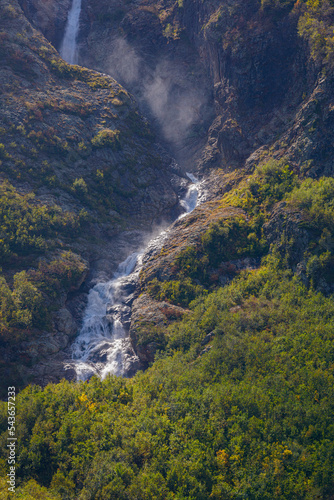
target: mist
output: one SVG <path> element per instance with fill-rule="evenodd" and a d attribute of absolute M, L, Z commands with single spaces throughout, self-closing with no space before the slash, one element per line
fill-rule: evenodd
<path fill-rule="evenodd" d="M 129 43 L 123 38 L 118 38 L 113 41 L 107 64 L 107 72 L 117 80 L 126 86 L 128 85 L 139 101 L 157 121 L 160 129 L 165 140 L 177 146 L 188 137 L 192 127 L 196 124 L 202 122 L 201 109 L 207 102 L 207 98 L 198 89 L 190 88 L 191 85 L 185 71 L 179 64 L 166 60 L 159 61 L 154 68 L 151 68 Z"/>

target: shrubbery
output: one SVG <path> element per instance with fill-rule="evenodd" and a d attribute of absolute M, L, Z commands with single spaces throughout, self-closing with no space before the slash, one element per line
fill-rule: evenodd
<path fill-rule="evenodd" d="M 88 383 L 72 384 L 65 382 L 45 388 L 29 387 L 18 396 L 18 436 L 20 443 L 17 465 L 18 488 L 32 477 L 49 490 L 48 495 L 62 498 L 173 499 L 188 499 L 287 498 L 330 498 L 334 487 L 332 467 L 334 456 L 332 419 L 334 395 L 333 349 L 334 333 L 333 327 L 334 311 L 332 299 L 308 290 L 288 271 L 280 270 L 275 259 L 271 258 L 260 270 L 243 274 L 229 286 L 220 289 L 193 304 L 193 312 L 166 331 L 167 354 L 144 373 L 139 373 L 131 380 L 109 377 L 103 381 L 94 378 Z M 0 420 L 3 443 L 7 437 L 7 407 L 2 403 Z M 211 331 L 212 337 L 210 352 L 200 357 L 202 339 Z M 5 471 L 6 446 L 1 446 Z"/>
<path fill-rule="evenodd" d="M 32 252 L 42 252 L 54 246 L 54 240 L 60 232 L 64 236 L 77 234 L 84 219 L 84 214 L 76 215 L 70 212 L 63 212 L 60 207 L 53 205 L 43 205 L 36 201 L 33 194 L 20 195 L 10 183 L 1 183 L 0 189 L 0 262 L 4 262 L 20 256 L 24 256 Z"/>
<path fill-rule="evenodd" d="M 115 150 L 119 149 L 120 145 L 119 138 L 120 134 L 119 130 L 104 129 L 99 131 L 97 135 L 93 138 L 91 142 L 93 147 L 98 148 L 106 147 L 110 147 Z"/>
<path fill-rule="evenodd" d="M 299 34 L 309 42 L 312 59 L 319 64 L 326 64 L 333 68 L 334 60 L 334 39 L 333 35 L 334 21 L 334 8 L 332 2 L 329 0 L 308 0 L 306 3 L 306 7 L 299 21 Z"/>
<path fill-rule="evenodd" d="M 44 205 L 37 201 L 33 194 L 22 195 L 17 192 L 13 186 L 5 182 L 0 185 L 0 263 L 8 265 L 17 265 L 23 262 L 35 265 L 35 269 L 13 273 L 12 280 L 7 270 L 6 278 L 0 275 L 0 336 L 5 340 L 10 340 L 18 335 L 21 336 L 27 329 L 36 328 L 42 329 L 50 326 L 50 313 L 57 307 L 59 298 L 64 290 L 68 290 L 77 283 L 85 272 L 86 266 L 80 257 L 68 251 L 62 251 L 51 258 L 46 256 L 47 252 L 55 251 L 59 245 L 58 237 L 69 238 L 77 235 L 86 217 L 85 213 L 76 214 L 69 212 L 65 212 L 55 205 Z M 35 259 L 44 255 L 44 260 L 40 260 L 38 266 Z"/>

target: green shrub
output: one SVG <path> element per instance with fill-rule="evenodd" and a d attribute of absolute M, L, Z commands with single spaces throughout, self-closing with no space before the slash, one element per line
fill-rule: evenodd
<path fill-rule="evenodd" d="M 11 291 L 3 277 L 0 277 L 0 312 L 1 316 L 0 327 L 2 334 L 7 333 L 11 327 L 19 328 L 27 328 L 38 325 L 43 314 L 42 305 L 43 300 L 40 292 L 30 280 L 26 271 L 23 271 L 14 275 L 13 291 Z"/>
<path fill-rule="evenodd" d="M 233 191 L 226 196 L 226 202 L 242 208 L 252 215 L 268 211 L 272 208 L 273 204 L 283 199 L 298 183 L 298 179 L 289 165 L 286 164 L 284 160 L 278 161 L 270 159 L 267 163 L 256 168 L 253 175 L 248 178 L 246 183 L 241 187 Z"/>
<path fill-rule="evenodd" d="M 187 307 L 191 301 L 206 292 L 203 287 L 197 284 L 194 284 L 190 278 L 186 278 L 180 281 L 170 281 L 160 282 L 156 279 L 148 283 L 148 293 L 157 300 L 164 300 L 183 307 Z"/>
<path fill-rule="evenodd" d="M 299 28 L 299 34 L 308 41 L 310 48 L 311 56 L 316 63 L 320 64 L 328 64 L 331 68 L 334 63 L 334 40 L 333 36 L 334 20 L 334 9 L 331 0 L 308 0 L 306 3 L 306 8 L 299 21 L 298 30 Z"/>
<path fill-rule="evenodd" d="M 68 212 L 63 212 L 57 205 L 49 206 L 36 202 L 33 194 L 22 195 L 17 193 L 14 187 L 7 182 L 0 184 L 0 262 L 8 259 L 17 255 L 26 255 L 32 252 L 42 252 L 53 245 L 52 240 L 60 231 L 65 235 L 76 234 L 80 227 L 83 218 L 72 213 Z"/>
<path fill-rule="evenodd" d="M 72 188 L 75 193 L 80 196 L 83 197 L 88 194 L 88 188 L 86 183 L 84 179 L 82 177 L 80 178 L 76 178 L 73 183 Z"/>
<path fill-rule="evenodd" d="M 120 134 L 119 130 L 103 129 L 98 132 L 98 133 L 91 141 L 93 147 L 96 148 L 110 147 L 114 150 L 116 150 L 120 148 L 120 144 L 119 139 Z"/>
<path fill-rule="evenodd" d="M 300 186 L 294 189 L 286 198 L 289 205 L 304 212 L 310 224 L 315 228 L 322 229 L 326 227 L 331 230 L 333 228 L 334 220 L 334 178 L 323 177 L 318 180 L 307 179 L 302 182 Z"/>

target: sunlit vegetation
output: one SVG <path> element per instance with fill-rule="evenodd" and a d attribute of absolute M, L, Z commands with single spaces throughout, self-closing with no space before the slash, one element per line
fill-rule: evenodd
<path fill-rule="evenodd" d="M 308 0 L 306 3 L 306 8 L 299 21 L 299 34 L 309 42 L 312 59 L 319 64 L 324 64 L 329 65 L 332 69 L 334 62 L 334 38 L 333 34 L 334 22 L 334 8 L 332 2 L 329 0 Z"/>
<path fill-rule="evenodd" d="M 262 498 L 329 498 L 334 486 L 332 464 L 334 457 L 332 415 L 334 409 L 332 347 L 334 338 L 333 323 L 334 310 L 332 300 L 307 289 L 288 271 L 280 271 L 274 258 L 258 271 L 243 274 L 228 287 L 223 288 L 192 304 L 192 313 L 166 331 L 167 339 L 166 354 L 145 373 L 128 380 L 111 377 L 102 382 L 94 377 L 89 383 L 49 385 L 44 391 L 37 387 L 26 388 L 19 396 L 18 437 L 21 443 L 18 461 L 18 481 L 28 481 L 31 476 L 59 498 L 180 499 Z M 211 350 L 200 357 L 202 339 L 212 332 Z M 3 404 L 1 421 L 4 444 L 6 437 L 6 410 Z"/>
<path fill-rule="evenodd" d="M 7 341 L 15 341 L 19 338 L 27 338 L 31 333 L 29 328 L 42 329 L 51 327 L 51 313 L 60 306 L 59 300 L 62 293 L 76 287 L 84 275 L 87 269 L 86 263 L 77 255 L 68 250 L 59 254 L 49 261 L 40 261 L 37 268 L 19 272 L 14 274 L 12 287 L 8 284 L 4 276 L 0 276 L 0 339 Z"/>
<path fill-rule="evenodd" d="M 105 147 L 109 147 L 115 150 L 116 150 L 120 148 L 120 144 L 119 139 L 120 134 L 119 130 L 103 129 L 98 132 L 96 136 L 94 136 L 91 142 L 93 147 L 98 148 Z"/>
<path fill-rule="evenodd" d="M 32 252 L 40 252 L 54 247 L 55 243 L 54 239 L 60 234 L 64 236 L 74 235 L 78 234 L 82 223 L 85 219 L 85 213 L 83 212 L 79 215 L 64 211 L 56 205 L 44 205 L 36 201 L 33 194 L 20 195 L 10 183 L 2 183 L 0 186 L 0 233 L 1 237 L 0 262 L 3 263 Z"/>
<path fill-rule="evenodd" d="M 294 213 L 300 214 L 297 226 L 307 231 L 307 243 L 301 258 L 308 284 L 328 292 L 332 290 L 334 261 L 334 227 L 333 204 L 334 186 L 332 178 L 322 178 L 318 180 L 308 179 L 301 181 L 286 162 L 271 160 L 255 169 L 252 175 L 242 180 L 239 186 L 225 195 L 221 201 L 222 206 L 233 206 L 242 208 L 245 214 L 222 219 L 210 225 L 197 244 L 180 251 L 172 265 L 174 279 L 170 281 L 160 281 L 156 278 L 147 285 L 147 291 L 155 299 L 168 301 L 185 307 L 197 296 L 220 285 L 220 277 L 230 280 L 240 272 L 234 264 L 237 259 L 251 257 L 259 260 L 270 250 L 275 253 L 276 248 L 270 248 L 264 230 L 264 225 L 270 221 L 274 207 L 280 207 L 284 214 L 281 224 L 279 247 L 282 265 L 292 267 L 297 265 L 293 252 L 296 242 L 293 238 L 287 239 L 285 232 L 286 223 Z"/>
<path fill-rule="evenodd" d="M 302 172 L 287 161 L 268 160 L 251 171 L 220 199 L 221 219 L 211 219 L 200 237 L 173 257 L 170 279 L 155 279 L 143 285 L 143 291 L 158 301 L 166 301 L 180 307 L 166 307 L 166 320 L 155 326 L 144 318 L 137 328 L 137 342 L 141 349 L 154 342 L 157 352 L 153 365 L 129 380 L 111 376 L 102 381 L 94 377 L 89 382 L 74 384 L 64 381 L 55 385 L 26 387 L 17 397 L 17 498 L 23 500 L 42 498 L 48 500 L 213 500 L 332 499 L 334 488 L 334 361 L 334 178 L 305 179 Z M 0 162 L 4 172 L 16 179 L 37 179 L 41 186 L 63 189 L 77 204 L 97 211 L 99 219 L 115 207 L 114 196 L 128 196 L 137 190 L 136 180 L 123 187 L 119 180 L 122 169 L 135 174 L 142 161 L 141 147 L 117 160 L 121 147 L 134 133 L 142 139 L 154 139 L 146 123 L 137 112 L 126 109 L 127 97 L 110 78 L 63 62 L 49 46 L 39 46 L 35 51 L 50 68 L 54 78 L 85 82 L 91 90 L 108 89 L 110 100 L 124 120 L 121 124 L 101 121 L 85 137 L 63 137 L 59 128 L 43 124 L 47 112 L 61 113 L 63 119 L 83 120 L 95 114 L 94 105 L 52 98 L 23 104 L 26 120 L 1 127 Z M 53 328 L 52 314 L 64 304 L 64 296 L 79 287 L 87 271 L 86 261 L 69 249 L 86 225 L 87 212 L 72 213 L 52 204 L 43 204 L 32 194 L 23 194 L 5 181 L 0 186 L 0 333 L 1 345 L 29 339 Z M 244 9 L 255 8 L 249 26 L 256 27 L 260 18 L 276 22 L 287 13 L 298 23 L 299 34 L 309 43 L 311 57 L 316 65 L 333 66 L 333 6 L 330 0 L 267 0 L 243 2 L 239 0 L 219 5 L 202 30 L 208 41 L 218 41 L 224 50 L 239 51 L 245 25 L 240 22 Z M 159 6 L 143 6 L 159 16 L 163 34 L 171 45 L 183 33 L 169 11 Z M 81 161 L 92 153 L 109 158 L 62 180 L 56 167 Z M 0 403 L 0 471 L 4 478 L 7 473 L 7 404 Z M 3 56 L 17 74 L 24 72 L 32 81 L 34 57 L 26 58 L 20 49 Z M 116 22 L 125 12 L 116 10 L 114 15 L 100 14 L 99 22 Z M 144 161 L 155 169 L 161 160 L 148 152 Z M 9 4 L 2 12 L 3 18 L 14 19 L 18 14 Z M 173 7 L 184 15 L 188 1 L 178 0 Z M 0 478 L 0 498 L 8 499 L 7 484 Z M 244 259 L 251 259 L 254 265 L 246 270 L 239 264 Z M 294 251 L 299 234 L 303 236 L 298 255 Z M 229 216 L 223 216 L 225 207 L 234 207 Z M 6 34 L 0 33 L 0 42 L 6 42 Z M 143 186 L 147 181 L 145 176 L 138 176 Z M 47 161 L 45 153 L 60 164 Z"/>
<path fill-rule="evenodd" d="M 247 211 L 250 215 L 256 215 L 260 213 L 267 213 L 273 207 L 274 203 L 282 200 L 284 196 L 291 191 L 294 187 L 298 185 L 298 178 L 288 164 L 284 161 L 276 161 L 271 159 L 266 163 L 256 168 L 254 174 L 244 180 L 239 188 L 233 191 L 225 197 L 224 202 L 240 207 Z"/>
<path fill-rule="evenodd" d="M 58 238 L 72 238 L 77 235 L 85 222 L 86 216 L 84 212 L 78 215 L 70 212 L 65 212 L 56 205 L 44 205 L 37 201 L 33 194 L 20 195 L 8 182 L 0 185 L 0 261 L 2 265 L 21 267 L 25 262 L 34 263 L 36 258 L 56 250 L 60 245 Z M 10 284 L 11 279 L 0 276 L 0 334 L 3 339 L 10 339 L 14 331 L 31 327 L 40 328 L 46 327 L 50 318 L 50 312 L 57 304 L 57 300 L 63 290 L 69 289 L 76 284 L 86 269 L 85 265 L 79 257 L 72 253 L 63 251 L 51 260 L 40 260 L 36 268 L 15 273 Z"/>
<path fill-rule="evenodd" d="M 101 75 L 100 73 L 94 72 L 83 67 L 76 65 L 71 65 L 64 61 L 60 58 L 52 58 L 50 62 L 50 66 L 52 71 L 60 77 L 68 79 L 76 79 L 82 81 L 86 83 L 93 89 L 102 89 L 107 88 L 111 93 L 115 90 L 115 86 L 112 79 L 108 77 Z M 121 91 L 120 93 L 124 94 L 126 93 Z M 49 54 L 48 59 L 49 61 Z"/>

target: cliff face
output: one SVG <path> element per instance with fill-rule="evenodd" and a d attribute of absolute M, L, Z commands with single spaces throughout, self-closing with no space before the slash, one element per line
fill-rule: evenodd
<path fill-rule="evenodd" d="M 1 231 L 2 237 L 1 263 L 12 306 L 2 300 L 1 347 L 2 356 L 15 372 L 15 378 L 22 376 L 26 384 L 28 380 L 43 382 L 58 380 L 64 373 L 61 368 L 62 353 L 77 330 L 83 304 L 65 303 L 69 292 L 73 295 L 88 275 L 90 280 L 104 272 L 108 277 L 132 246 L 139 247 L 142 233 L 163 220 L 170 220 L 178 205 L 175 183 L 171 183 L 171 159 L 157 144 L 146 120 L 140 115 L 133 99 L 123 87 L 110 77 L 76 66 L 70 66 L 61 60 L 53 46 L 28 21 L 17 2 L 5 1 L 1 3 L 0 20 L 1 46 L 0 142 L 1 182 Z M 43 3 L 43 9 L 30 2 L 23 6 L 37 24 L 48 21 L 40 27 L 52 38 L 49 28 L 58 29 L 52 22 L 63 4 Z M 41 306 L 18 298 L 19 279 L 19 275 L 25 286 L 34 288 Z M 136 230 L 132 237 L 116 238 L 124 230 Z M 46 315 L 43 320 L 37 312 L 39 307 L 45 308 Z M 50 364 L 48 357 L 56 355 L 56 360 Z M 45 288 L 45 278 L 51 282 Z"/>
<path fill-rule="evenodd" d="M 265 12 L 256 1 L 238 2 L 206 2 L 186 0 L 182 2 L 130 2 L 121 7 L 110 2 L 86 3 L 83 18 L 81 61 L 90 66 L 95 65 L 123 80 L 160 124 L 162 135 L 170 141 L 174 153 L 178 155 L 178 141 L 168 136 L 164 128 L 164 114 L 157 111 L 163 100 L 170 105 L 178 105 L 178 91 L 184 101 L 191 100 L 193 106 L 199 102 L 197 114 L 184 130 L 183 141 L 188 144 L 189 150 L 182 158 L 197 162 L 198 168 L 205 169 L 220 166 L 227 168 L 240 167 L 251 153 L 258 148 L 269 144 L 286 129 L 288 122 L 292 120 L 304 93 L 310 93 L 316 77 L 312 70 L 306 70 L 307 51 L 297 33 L 298 12 Z M 193 89 L 196 96 L 202 95 L 200 102 L 188 89 Z M 173 69 L 171 74 L 163 70 L 164 66 Z M 156 85 L 160 92 L 154 92 Z"/>
<path fill-rule="evenodd" d="M 61 0 L 55 3 L 53 0 L 49 0 L 41 2 L 37 0 L 23 0 L 19 2 L 24 13 L 35 28 L 42 32 L 55 47 L 59 48 L 65 28 L 69 10 L 71 6 L 71 0 Z"/>
<path fill-rule="evenodd" d="M 121 6 L 117 3 L 100 1 L 92 3 L 86 0 L 82 14 L 81 62 L 91 67 L 96 67 L 117 77 L 137 96 L 144 110 L 154 119 L 162 140 L 167 140 L 174 155 L 187 166 L 204 171 L 219 167 L 227 169 L 240 168 L 255 151 L 255 156 L 272 155 L 272 147 L 277 157 L 288 157 L 298 168 L 309 160 L 321 161 L 325 172 L 331 165 L 323 156 L 320 160 L 320 151 L 328 150 L 332 133 L 324 122 L 320 137 L 312 136 L 310 122 L 319 119 L 312 111 L 316 99 L 319 107 L 318 114 L 330 120 L 325 95 L 330 99 L 330 91 L 324 92 L 324 86 L 330 86 L 331 77 L 328 73 L 325 79 L 328 84 L 321 80 L 321 64 L 309 58 L 309 46 L 298 33 L 298 24 L 305 10 L 302 4 L 288 3 L 284 6 L 267 2 L 263 8 L 258 1 L 205 2 L 184 0 L 178 3 L 167 1 L 157 3 L 153 1 L 129 2 Z M 314 144 L 301 155 L 294 152 L 296 142 Z M 172 121 L 177 132 L 177 138 L 171 134 L 168 126 Z M 184 112 L 182 116 L 175 111 L 180 108 L 180 101 Z"/>
<path fill-rule="evenodd" d="M 120 217 L 128 215 L 136 216 L 149 222 L 176 204 L 176 197 L 166 174 L 169 158 L 160 154 L 148 125 L 138 113 L 134 101 L 128 93 L 111 78 L 77 67 L 71 67 L 62 61 L 53 47 L 27 22 L 16 4 L 8 5 L 13 13 L 6 13 L 4 4 L 3 31 L 6 24 L 1 54 L 2 64 L 3 105 L 5 112 L 2 117 L 2 136 L 6 141 L 8 151 L 3 163 L 10 179 L 29 183 L 36 189 L 41 182 L 41 174 L 45 176 L 43 190 L 48 185 L 50 190 L 69 198 L 68 202 L 100 210 L 116 209 Z M 113 188 L 107 186 L 107 177 L 112 180 Z M 14 166 L 26 164 L 19 172 Z M 74 185 L 75 179 L 83 179 L 81 183 Z M 108 194 L 103 189 L 113 189 Z M 135 194 L 142 190 L 137 199 Z M 131 192 L 131 203 L 128 197 Z"/>
<path fill-rule="evenodd" d="M 324 155 L 331 142 L 331 132 L 326 121 L 330 120 L 329 98 L 330 75 L 321 80 L 321 63 L 311 60 L 308 45 L 298 33 L 298 24 L 306 9 L 301 3 L 284 5 L 267 2 L 263 6 L 256 0 L 223 2 L 217 1 L 206 2 L 185 0 L 180 2 L 145 0 L 125 3 L 84 0 L 82 9 L 79 42 L 81 64 L 112 75 L 137 97 L 141 107 L 150 118 L 160 137 L 184 167 L 208 172 L 213 168 L 240 168 L 255 152 L 255 158 L 273 154 L 279 157 L 288 157 L 298 167 L 310 160 L 321 161 L 326 172 L 330 166 Z M 52 28 L 65 16 L 67 7 L 60 3 L 49 18 L 54 20 L 43 32 L 55 44 Z M 26 0 L 25 11 L 37 23 L 32 11 L 44 12 L 47 6 L 38 4 L 37 0 Z M 317 113 L 325 119 L 320 138 L 311 134 L 311 121 L 318 120 Z M 309 144 L 307 153 L 298 154 L 294 151 L 296 143 Z M 314 113 L 316 100 L 319 109 Z"/>

